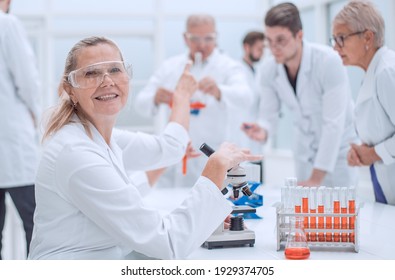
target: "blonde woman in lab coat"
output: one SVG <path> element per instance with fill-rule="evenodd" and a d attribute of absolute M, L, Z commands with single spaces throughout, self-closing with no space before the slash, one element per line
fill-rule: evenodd
<path fill-rule="evenodd" d="M 363 144 L 352 144 L 348 156 L 350 166 L 370 166 L 371 177 L 376 201 L 395 205 L 395 52 L 384 46 L 384 20 L 372 3 L 352 1 L 345 6 L 336 16 L 333 22 L 333 36 L 332 40 L 334 48 L 339 54 L 345 65 L 352 65 L 360 67 L 366 72 L 357 98 L 355 110 L 355 126 L 358 134 Z"/>
<path fill-rule="evenodd" d="M 118 114 L 125 105 L 128 98 L 130 71 L 125 65 L 119 49 L 114 42 L 102 37 L 91 37 L 80 41 L 70 51 L 66 61 L 64 76 L 59 88 L 61 102 L 49 119 L 44 138 L 45 144 L 36 179 L 36 206 L 33 235 L 29 259 L 121 259 L 126 257 L 146 257 L 166 259 L 184 258 L 202 244 L 231 211 L 231 207 L 220 191 L 226 170 L 244 160 L 256 158 L 225 142 L 209 159 L 200 177 L 183 204 L 168 215 L 162 216 L 156 210 L 146 207 L 136 186 L 127 175 L 127 171 L 159 168 L 180 161 L 188 144 L 189 104 L 190 96 L 196 87 L 196 82 L 189 72 L 189 64 L 185 67 L 173 96 L 173 108 L 169 123 L 161 136 L 154 136 L 113 130 Z"/>
<path fill-rule="evenodd" d="M 347 187 L 356 183 L 356 170 L 348 166 L 346 157 L 350 142 L 355 140 L 356 134 L 353 128 L 351 95 L 346 70 L 334 51 L 326 46 L 309 43 L 303 40 L 303 31 L 298 9 L 293 3 L 283 3 L 271 8 L 265 16 L 265 36 L 273 56 L 265 61 L 261 66 L 258 77 L 261 95 L 260 117 L 258 123 L 247 123 L 241 128 L 253 139 L 264 142 L 275 133 L 281 106 L 286 105 L 293 114 L 293 128 L 289 137 L 292 137 L 296 172 L 300 184 L 307 186 L 342 186 Z"/>

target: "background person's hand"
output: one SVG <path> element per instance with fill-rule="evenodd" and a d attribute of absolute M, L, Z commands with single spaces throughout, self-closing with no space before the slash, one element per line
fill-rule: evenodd
<path fill-rule="evenodd" d="M 212 96 L 219 100 L 221 99 L 221 92 L 216 82 L 213 78 L 209 77 L 204 77 L 203 79 L 199 81 L 198 85 L 198 89 L 204 93 Z"/>
<path fill-rule="evenodd" d="M 381 160 L 381 159 L 377 154 L 375 151 L 374 147 L 371 147 L 366 144 L 359 145 L 351 143 L 351 148 L 354 149 L 362 165 L 364 165 L 368 166 L 372 164 L 377 161 Z"/>
<path fill-rule="evenodd" d="M 161 87 L 157 89 L 154 99 L 154 102 L 157 106 L 163 103 L 166 104 L 171 104 L 172 102 L 173 96 L 173 92 L 164 88 Z"/>
<path fill-rule="evenodd" d="M 362 166 L 361 160 L 360 159 L 357 153 L 356 149 L 354 149 L 351 145 L 350 149 L 347 154 L 347 161 L 350 166 Z"/>
<path fill-rule="evenodd" d="M 267 137 L 267 133 L 266 130 L 261 127 L 256 123 L 252 122 L 244 122 L 241 126 L 241 130 L 251 139 L 259 142 L 263 142 L 266 141 Z"/>

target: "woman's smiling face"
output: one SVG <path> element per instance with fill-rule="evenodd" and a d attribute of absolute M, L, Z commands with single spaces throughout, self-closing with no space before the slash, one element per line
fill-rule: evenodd
<path fill-rule="evenodd" d="M 93 123 L 111 118 L 115 121 L 118 114 L 127 102 L 129 89 L 129 77 L 121 76 L 128 74 L 122 62 L 122 58 L 118 48 L 106 43 L 87 47 L 78 51 L 77 58 L 77 65 L 76 69 L 80 69 L 78 73 L 80 79 L 88 79 L 93 75 L 97 75 L 98 82 L 93 86 L 71 87 L 70 94 L 73 103 L 77 103 L 77 110 L 82 110 L 88 119 Z"/>

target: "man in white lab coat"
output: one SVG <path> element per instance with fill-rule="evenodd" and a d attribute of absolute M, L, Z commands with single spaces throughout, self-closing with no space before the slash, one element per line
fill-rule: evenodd
<path fill-rule="evenodd" d="M 296 173 L 300 185 L 313 186 L 325 185 L 330 186 L 342 186 L 347 187 L 356 183 L 356 170 L 348 166 L 346 158 L 350 143 L 355 140 L 356 134 L 352 124 L 352 114 L 353 106 L 346 71 L 341 61 L 334 51 L 328 47 L 309 43 L 303 40 L 302 25 L 297 7 L 290 3 L 283 3 L 271 8 L 265 16 L 265 36 L 274 57 L 262 64 L 259 79 L 261 94 L 260 118 L 259 123 L 247 123 L 248 127 L 242 129 L 253 139 L 263 142 L 275 133 L 276 124 L 279 117 L 280 107 L 284 104 L 292 111 L 294 120 L 293 131 L 293 145 Z"/>
<path fill-rule="evenodd" d="M 28 250 L 32 234 L 33 224 L 33 215 L 35 207 L 34 186 L 35 173 L 38 162 L 38 146 L 35 127 L 39 117 L 39 101 L 40 97 L 38 73 L 34 61 L 33 52 L 29 44 L 26 33 L 18 19 L 8 13 L 11 0 L 0 0 L 0 252 L 2 247 L 1 240 L 5 219 L 5 196 L 7 192 L 13 201 L 22 219 L 25 232 Z"/>
<path fill-rule="evenodd" d="M 191 72 L 199 82 L 198 90 L 191 101 L 191 105 L 198 105 L 191 108 L 190 135 L 193 147 L 196 151 L 204 141 L 216 150 L 223 141 L 236 142 L 237 145 L 240 124 L 239 111 L 250 107 L 252 103 L 252 93 L 248 86 L 241 64 L 217 50 L 215 21 L 213 17 L 208 15 L 190 15 L 187 20 L 184 39 L 188 48 L 188 52 L 167 59 L 153 75 L 146 86 L 137 96 L 135 106 L 138 112 L 146 116 L 155 116 L 167 118 L 170 108 L 174 89 L 187 61 L 191 59 L 194 63 Z M 204 155 L 196 158 L 189 158 L 187 165 L 187 172 L 183 176 L 181 163 L 168 169 L 159 180 L 158 185 L 177 186 L 192 186 L 201 172 L 207 159 Z M 165 111 L 163 115 L 157 114 L 161 110 Z"/>
<path fill-rule="evenodd" d="M 244 54 L 242 59 L 242 63 L 243 69 L 250 87 L 253 92 L 254 96 L 253 103 L 251 107 L 247 108 L 241 112 L 243 120 L 249 122 L 256 121 L 258 116 L 259 106 L 259 90 L 257 86 L 256 79 L 256 69 L 264 53 L 264 33 L 259 31 L 249 31 L 245 36 L 243 40 L 243 48 Z M 252 140 L 243 133 L 240 133 L 241 141 L 243 147 L 248 147 L 253 153 L 262 154 L 262 145 L 256 141 Z"/>

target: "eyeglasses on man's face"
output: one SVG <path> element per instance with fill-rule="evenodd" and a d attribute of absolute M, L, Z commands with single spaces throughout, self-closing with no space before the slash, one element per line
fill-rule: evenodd
<path fill-rule="evenodd" d="M 344 46 L 344 43 L 346 39 L 353 36 L 362 34 L 363 33 L 367 31 L 365 30 L 361 31 L 359 31 L 350 33 L 345 35 L 333 36 L 334 37 L 330 38 L 330 42 L 333 48 L 334 47 L 336 46 L 336 44 L 341 48 L 345 47 Z"/>
<path fill-rule="evenodd" d="M 106 75 L 111 78 L 111 79 L 115 84 L 119 85 L 128 83 L 132 76 L 132 69 L 130 65 L 126 67 L 122 61 L 107 61 L 93 64 L 70 72 L 67 77 L 67 80 L 72 87 L 81 89 L 96 88 L 100 86 L 103 82 Z"/>
<path fill-rule="evenodd" d="M 282 49 L 287 46 L 292 36 L 292 35 L 287 38 L 285 36 L 281 35 L 274 40 L 270 39 L 271 38 L 266 38 L 266 41 L 269 48 L 274 49 Z"/>
<path fill-rule="evenodd" d="M 204 36 L 200 36 L 195 34 L 190 33 L 186 33 L 185 35 L 187 39 L 191 42 L 195 44 L 202 43 L 208 44 L 212 44 L 216 42 L 216 37 L 217 37 L 215 33 L 211 33 Z"/>

